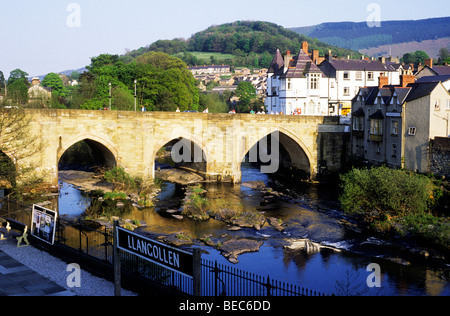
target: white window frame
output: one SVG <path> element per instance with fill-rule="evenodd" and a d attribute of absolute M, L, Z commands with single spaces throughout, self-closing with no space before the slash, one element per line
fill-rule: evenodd
<path fill-rule="evenodd" d="M 411 136 L 415 136 L 417 131 L 416 127 L 409 127 L 408 130 L 408 135 Z"/>

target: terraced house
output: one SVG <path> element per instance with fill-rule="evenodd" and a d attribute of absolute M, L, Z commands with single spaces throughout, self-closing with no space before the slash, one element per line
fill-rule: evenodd
<path fill-rule="evenodd" d="M 448 91 L 440 81 L 428 82 L 414 82 L 414 76 L 401 76 L 401 84 L 396 86 L 392 85 L 383 85 L 381 79 L 378 87 L 362 87 L 352 102 L 352 154 L 372 164 L 386 164 L 393 167 L 400 167 L 422 173 L 430 173 L 430 141 L 437 137 L 445 137 L 449 136 L 448 119 L 450 111 L 450 95 Z"/>
<path fill-rule="evenodd" d="M 336 59 L 330 51 L 324 58 L 318 57 L 318 51 L 314 50 L 309 54 L 307 42 L 303 42 L 301 51 L 294 57 L 289 51 L 283 56 L 278 49 L 269 68 L 267 78 L 267 97 L 265 102 L 268 113 L 282 112 L 286 114 L 294 113 L 304 115 L 346 115 L 350 113 L 352 100 L 361 87 L 377 87 L 380 77 L 385 84 L 398 85 L 400 81 L 400 75 L 410 66 L 406 67 L 400 63 L 383 58 L 376 60 L 363 58 L 359 59 Z"/>

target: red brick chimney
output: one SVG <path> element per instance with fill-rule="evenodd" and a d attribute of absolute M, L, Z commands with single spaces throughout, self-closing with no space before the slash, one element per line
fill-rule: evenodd
<path fill-rule="evenodd" d="M 385 77 L 384 74 L 380 74 L 379 80 L 379 84 L 378 87 L 381 88 L 386 85 L 389 85 L 389 79 L 386 75 Z"/>
<path fill-rule="evenodd" d="M 405 87 L 410 83 L 415 83 L 415 76 L 413 75 L 403 75 L 401 76 L 400 77 L 400 83 L 401 87 Z"/>
<path fill-rule="evenodd" d="M 317 64 L 319 59 L 319 50 L 313 50 L 312 55 L 312 59 L 315 64 Z"/>
<path fill-rule="evenodd" d="M 429 59 L 425 59 L 424 63 L 426 63 L 424 64 L 430 68 L 434 67 L 433 66 L 433 59 L 431 58 L 427 58 Z"/>
<path fill-rule="evenodd" d="M 290 63 L 291 57 L 292 59 L 291 55 L 291 52 L 289 51 L 287 51 L 285 56 L 284 57 L 284 70 L 285 72 L 288 68 Z"/>
<path fill-rule="evenodd" d="M 308 45 L 307 41 L 304 41 L 302 44 L 302 50 L 307 54 L 309 54 L 308 49 Z"/>

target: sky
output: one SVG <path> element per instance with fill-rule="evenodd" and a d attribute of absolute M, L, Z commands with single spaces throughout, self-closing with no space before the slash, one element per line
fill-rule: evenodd
<path fill-rule="evenodd" d="M 423 0 L 394 1 L 390 0 L 322 0 L 318 1 L 292 0 L 191 0 L 167 0 L 163 1 L 143 0 L 19 0 L 9 1 L 3 0 L 0 9 L 0 69 L 7 79 L 11 71 L 18 68 L 26 72 L 31 76 L 44 75 L 49 73 L 81 68 L 90 64 L 90 59 L 103 53 L 116 54 L 124 54 L 127 49 L 131 50 L 146 46 L 160 39 L 188 38 L 195 33 L 202 31 L 210 26 L 242 20 L 260 20 L 274 23 L 287 28 L 315 25 L 325 22 L 338 22 L 343 21 L 364 22 L 375 14 L 380 17 L 380 21 L 419 19 L 450 16 L 450 8 L 447 0 L 430 0 L 424 4 Z"/>

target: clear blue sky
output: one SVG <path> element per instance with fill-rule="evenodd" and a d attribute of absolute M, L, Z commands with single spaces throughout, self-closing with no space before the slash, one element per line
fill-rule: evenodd
<path fill-rule="evenodd" d="M 159 39 L 188 38 L 193 34 L 203 30 L 212 25 L 244 20 L 261 20 L 275 23 L 285 27 L 294 27 L 314 25 L 324 22 L 349 21 L 364 22 L 372 12 L 366 11 L 369 4 L 376 3 L 380 9 L 381 20 L 403 20 L 450 16 L 448 0 L 411 0 L 407 1 L 377 0 L 325 0 L 315 1 L 293 0 L 194 0 L 190 1 L 184 0 L 131 0 L 125 1 L 109 0 L 15 0 L 2 3 L 0 11 L 0 69 L 8 79 L 10 71 L 19 68 L 33 76 L 83 67 L 90 63 L 90 58 L 103 53 L 122 54 L 128 49 L 136 49 L 150 44 Z"/>

